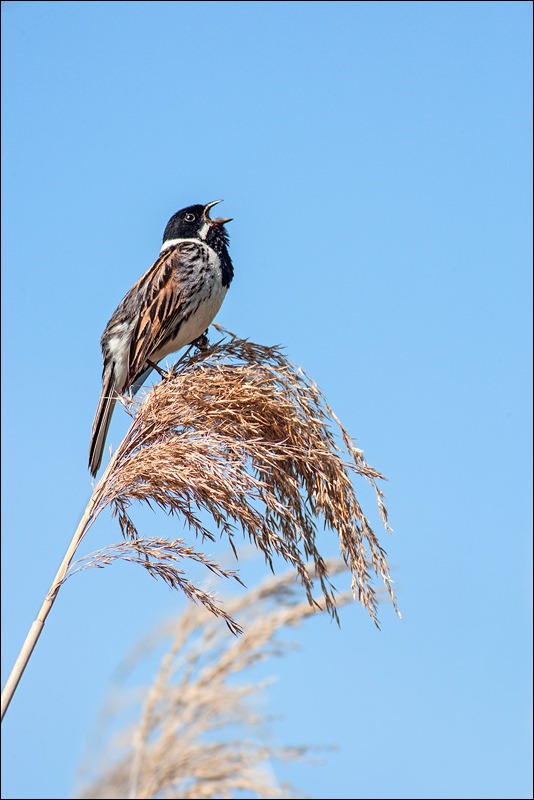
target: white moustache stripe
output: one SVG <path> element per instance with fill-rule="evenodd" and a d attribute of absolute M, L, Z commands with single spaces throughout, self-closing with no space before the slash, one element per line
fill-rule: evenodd
<path fill-rule="evenodd" d="M 207 237 L 208 232 L 210 228 L 210 222 L 205 222 L 202 226 L 199 231 L 199 238 L 204 241 Z"/>

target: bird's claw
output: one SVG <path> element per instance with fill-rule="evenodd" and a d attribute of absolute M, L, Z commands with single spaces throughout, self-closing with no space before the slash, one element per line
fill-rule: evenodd
<path fill-rule="evenodd" d="M 207 336 L 207 331 L 200 336 L 196 339 L 191 342 L 191 345 L 197 347 L 199 350 L 204 351 L 209 348 L 209 340 Z"/>

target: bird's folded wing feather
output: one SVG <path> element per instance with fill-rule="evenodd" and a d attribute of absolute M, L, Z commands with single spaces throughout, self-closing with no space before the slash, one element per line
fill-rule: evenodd
<path fill-rule="evenodd" d="M 138 311 L 136 324 L 132 331 L 129 358 L 128 385 L 132 384 L 135 380 L 146 368 L 146 359 L 161 347 L 167 339 L 172 337 L 176 329 L 177 321 L 182 311 L 183 286 L 180 280 L 180 273 L 184 254 L 179 251 L 183 250 L 191 251 L 191 243 L 184 243 L 162 254 L 148 271 L 131 290 L 137 294 L 136 303 Z"/>

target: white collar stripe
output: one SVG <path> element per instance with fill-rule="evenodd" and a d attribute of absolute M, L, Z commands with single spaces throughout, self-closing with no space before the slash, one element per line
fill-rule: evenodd
<path fill-rule="evenodd" d="M 199 242 L 199 238 L 176 238 L 174 239 L 169 239 L 164 241 L 162 246 L 160 252 L 161 253 L 170 248 L 173 247 L 182 242 Z"/>

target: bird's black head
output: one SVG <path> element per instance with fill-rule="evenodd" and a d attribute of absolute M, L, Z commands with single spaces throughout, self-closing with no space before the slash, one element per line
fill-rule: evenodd
<path fill-rule="evenodd" d="M 198 204 L 187 207 L 174 214 L 167 224 L 163 237 L 162 251 L 184 239 L 198 239 L 204 241 L 220 256 L 223 286 L 229 286 L 233 276 L 233 267 L 228 250 L 229 236 L 224 226 L 231 218 L 210 218 L 209 212 L 212 207 L 222 201 L 213 201 L 204 206 Z"/>
<path fill-rule="evenodd" d="M 228 245 L 229 238 L 224 224 L 232 219 L 219 217 L 211 220 L 208 213 L 212 207 L 222 201 L 214 201 L 204 206 L 199 204 L 190 206 L 179 211 L 173 215 L 167 224 L 163 237 L 163 245 L 176 239 L 187 239 L 196 238 L 204 241 L 218 252 Z"/>

